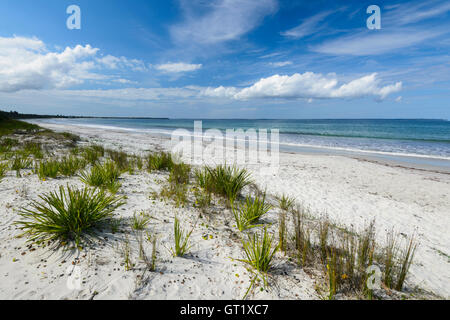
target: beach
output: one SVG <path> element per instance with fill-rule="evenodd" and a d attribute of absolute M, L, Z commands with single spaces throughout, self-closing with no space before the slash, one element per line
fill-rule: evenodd
<path fill-rule="evenodd" d="M 17 238 L 21 231 L 12 223 L 17 219 L 17 209 L 38 199 L 38 195 L 66 185 L 84 186 L 77 177 L 42 180 L 24 170 L 23 178 L 17 178 L 12 171 L 0 182 L 0 209 L 2 213 L 0 224 L 0 275 L 1 279 L 0 298 L 7 299 L 241 299 L 245 294 L 252 275 L 239 260 L 243 258 L 239 236 L 234 228 L 229 210 L 218 203 L 211 215 L 201 220 L 193 207 L 178 208 L 151 195 L 161 189 L 161 181 L 167 178 L 167 174 L 158 172 L 141 172 L 122 175 L 120 194 L 126 195 L 127 203 L 116 211 L 124 220 L 131 219 L 134 212 L 145 211 L 151 216 L 149 230 L 158 236 L 158 262 L 156 272 L 148 273 L 139 265 L 138 258 L 134 257 L 136 264 L 132 271 L 125 271 L 120 253 L 122 244 L 118 236 L 109 236 L 99 240 L 95 250 L 51 251 L 28 246 L 25 238 Z M 417 167 L 348 156 L 324 154 L 308 154 L 281 152 L 279 172 L 271 175 L 261 175 L 255 166 L 249 167 L 254 183 L 272 199 L 283 194 L 290 196 L 313 216 L 327 215 L 335 225 L 361 230 L 374 219 L 378 243 L 385 243 L 387 232 L 393 229 L 405 239 L 415 234 L 418 246 L 406 283 L 411 292 L 415 289 L 445 298 L 450 297 L 450 191 L 450 173 L 435 168 Z M 80 136 L 84 145 L 98 144 L 104 147 L 141 155 L 151 151 L 169 151 L 170 145 L 167 138 L 148 133 L 132 132 L 118 128 L 98 128 L 67 124 L 56 124 L 34 121 L 44 128 L 73 133 Z M 284 255 L 278 251 L 271 287 L 252 292 L 251 299 L 323 299 L 317 287 L 323 279 L 298 267 Z M 187 229 L 193 228 L 191 254 L 186 257 L 173 257 L 169 250 L 175 215 L 179 218 Z M 67 281 L 75 266 L 80 268 L 82 280 L 81 289 L 68 289 Z M 277 222 L 278 211 L 272 208 L 264 219 L 268 224 Z M 136 239 L 130 234 L 130 244 L 135 247 Z"/>

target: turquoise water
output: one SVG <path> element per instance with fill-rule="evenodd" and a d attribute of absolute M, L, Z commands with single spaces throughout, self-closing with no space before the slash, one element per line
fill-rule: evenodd
<path fill-rule="evenodd" d="M 212 129 L 219 129 L 223 131 L 227 129 L 279 129 L 280 135 L 280 149 L 295 151 L 300 148 L 331 150 L 346 152 L 359 152 L 389 156 L 412 156 L 431 159 L 450 160 L 450 122 L 445 120 L 291 120 L 209 120 L 202 120 L 203 130 Z M 192 131 L 194 126 L 194 120 L 180 119 L 55 119 L 49 119 L 48 122 L 76 124 L 102 128 L 117 127 L 133 131 L 148 132 L 160 134 L 171 134 L 173 130 L 181 128 Z"/>

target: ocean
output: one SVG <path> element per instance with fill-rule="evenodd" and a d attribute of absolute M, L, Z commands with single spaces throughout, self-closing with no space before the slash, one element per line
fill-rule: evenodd
<path fill-rule="evenodd" d="M 399 119 L 395 120 L 373 119 L 343 120 L 260 120 L 230 119 L 226 120 L 196 119 L 202 121 L 203 130 L 218 129 L 224 132 L 228 129 L 241 129 L 246 130 L 251 128 L 258 129 L 278 129 L 280 134 L 280 150 L 295 152 L 321 152 L 341 154 L 353 154 L 364 155 L 402 161 L 450 167 L 450 121 L 444 120 Z M 47 119 L 42 121 L 62 124 L 66 123 L 101 128 L 119 128 L 131 131 L 169 135 L 176 129 L 186 129 L 193 132 L 194 124 L 194 119 L 129 119 L 107 118 L 76 118 L 72 119 Z"/>

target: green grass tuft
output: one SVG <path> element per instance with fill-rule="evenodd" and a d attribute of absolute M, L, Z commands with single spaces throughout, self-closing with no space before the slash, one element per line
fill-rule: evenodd
<path fill-rule="evenodd" d="M 30 236 L 30 241 L 40 242 L 54 240 L 62 242 L 69 241 L 75 241 L 78 246 L 82 237 L 101 222 L 112 217 L 114 210 L 124 204 L 121 198 L 107 194 L 103 191 L 96 191 L 92 189 L 86 188 L 79 190 L 74 189 L 69 186 L 66 189 L 61 186 L 58 192 L 51 192 L 40 196 L 41 202 L 35 201 L 32 202 L 29 209 L 22 209 L 20 214 L 24 220 L 16 222 L 24 231 L 24 234 Z"/>

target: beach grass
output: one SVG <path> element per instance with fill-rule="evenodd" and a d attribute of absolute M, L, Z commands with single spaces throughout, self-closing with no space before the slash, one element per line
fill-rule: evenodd
<path fill-rule="evenodd" d="M 180 224 L 178 217 L 175 217 L 174 224 L 174 247 L 170 249 L 170 250 L 175 257 L 181 257 L 183 256 L 189 251 L 190 247 L 189 240 L 194 228 L 192 229 L 188 232 L 183 229 Z"/>
<path fill-rule="evenodd" d="M 80 172 L 79 176 L 81 181 L 88 185 L 93 187 L 97 187 L 102 189 L 106 189 L 112 193 L 117 193 L 121 185 L 118 180 L 121 174 L 121 171 L 113 161 L 109 160 L 102 164 L 95 164 L 89 171 L 85 170 Z"/>
<path fill-rule="evenodd" d="M 40 243 L 44 241 L 60 241 L 58 242 L 73 241 L 79 245 L 84 235 L 90 231 L 100 223 L 112 217 L 114 210 L 123 205 L 122 198 L 107 194 L 103 191 L 96 191 L 90 188 L 76 189 L 69 186 L 65 188 L 61 186 L 58 191 L 47 193 L 40 196 L 41 201 L 34 201 L 30 204 L 30 208 L 23 208 L 19 215 L 24 219 L 15 223 L 24 230 L 24 234 L 30 237 L 30 241 Z"/>
<path fill-rule="evenodd" d="M 151 219 L 145 212 L 142 211 L 137 214 L 136 212 L 133 214 L 131 226 L 133 230 L 145 230 L 147 227 Z"/>
<path fill-rule="evenodd" d="M 231 202 L 235 200 L 240 194 L 243 188 L 251 184 L 250 173 L 245 169 L 239 169 L 235 166 L 219 165 L 214 168 L 206 167 L 200 170 L 196 170 L 195 174 L 197 183 L 198 186 L 217 195 L 225 197 Z"/>
<path fill-rule="evenodd" d="M 274 236 L 270 235 L 265 227 L 261 232 L 261 234 L 256 233 L 247 235 L 247 240 L 242 240 L 242 242 L 245 258 L 238 260 L 248 265 L 255 274 L 254 280 L 252 280 L 252 284 L 256 278 L 262 279 L 265 286 L 268 286 L 268 273 L 273 265 L 273 259 L 275 254 L 278 250 L 279 246 L 275 245 Z M 251 285 L 246 294 L 247 295 L 252 286 Z"/>
<path fill-rule="evenodd" d="M 171 169 L 173 167 L 174 163 L 172 157 L 170 153 L 162 152 L 159 153 L 149 154 L 146 159 L 146 167 L 149 172 L 154 171 L 167 171 Z"/>

